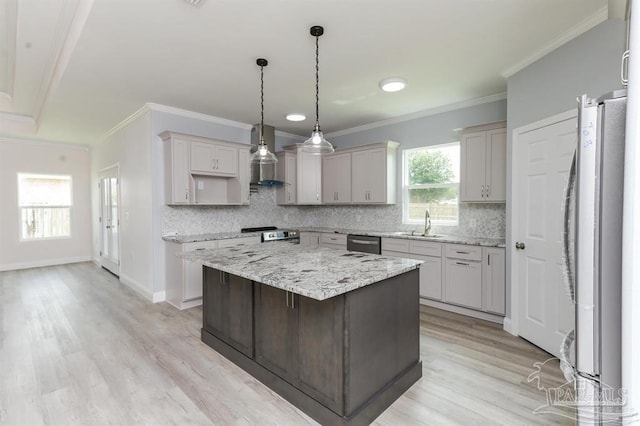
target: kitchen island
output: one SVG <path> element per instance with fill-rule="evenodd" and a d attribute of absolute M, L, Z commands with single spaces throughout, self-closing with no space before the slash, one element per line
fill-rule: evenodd
<path fill-rule="evenodd" d="M 419 325 L 418 268 L 420 261 L 338 250 L 317 248 L 305 248 L 287 241 L 184 253 L 186 259 L 203 264 L 203 318 L 202 341 L 235 363 L 322 424 L 369 424 L 422 376 L 422 369 L 419 357 Z"/>

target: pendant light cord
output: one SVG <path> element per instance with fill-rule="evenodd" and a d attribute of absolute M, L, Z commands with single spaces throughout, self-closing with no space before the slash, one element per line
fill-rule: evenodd
<path fill-rule="evenodd" d="M 316 127 L 319 131 L 319 36 L 316 36 L 316 92 Z"/>
<path fill-rule="evenodd" d="M 260 143 L 263 143 L 264 139 L 264 89 L 263 66 L 260 67 L 261 73 L 261 104 L 260 102 L 261 108 L 261 126 Z"/>

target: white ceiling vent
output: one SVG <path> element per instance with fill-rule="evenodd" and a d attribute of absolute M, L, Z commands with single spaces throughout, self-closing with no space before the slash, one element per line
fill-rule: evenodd
<path fill-rule="evenodd" d="M 196 7 L 200 7 L 205 1 L 206 0 L 184 0 L 186 3 Z"/>

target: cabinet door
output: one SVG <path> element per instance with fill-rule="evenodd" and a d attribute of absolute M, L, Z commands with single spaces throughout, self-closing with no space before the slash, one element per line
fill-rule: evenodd
<path fill-rule="evenodd" d="M 240 183 L 241 199 L 241 204 L 248 205 L 250 202 L 250 154 L 248 149 L 239 149 L 238 152 L 238 179 Z"/>
<path fill-rule="evenodd" d="M 483 251 L 483 289 L 482 310 L 503 315 L 505 314 L 505 250 L 500 248 L 485 248 Z"/>
<path fill-rule="evenodd" d="M 465 261 L 447 258 L 445 261 L 445 301 L 451 303 L 476 309 L 482 309 L 482 273 L 481 262 Z"/>
<path fill-rule="evenodd" d="M 419 259 L 425 261 L 420 266 L 420 284 L 419 286 L 420 296 L 438 300 L 442 300 L 442 259 L 437 257 L 420 256 Z M 417 257 L 414 254 L 413 257 Z"/>
<path fill-rule="evenodd" d="M 300 245 L 303 247 L 318 247 L 319 243 L 319 235 L 315 233 L 304 232 L 300 232 Z"/>
<path fill-rule="evenodd" d="M 295 295 L 295 309 L 298 313 L 298 343 L 297 347 L 298 359 L 298 385 L 305 393 L 337 413 L 342 414 L 343 410 L 343 357 L 344 335 L 344 296 L 338 296 L 323 301 L 319 301 L 305 297 Z"/>
<path fill-rule="evenodd" d="M 321 204 L 321 156 L 299 151 L 297 154 L 297 204 Z"/>
<path fill-rule="evenodd" d="M 460 197 L 461 201 L 485 201 L 484 195 L 485 183 L 486 157 L 486 131 L 471 133 L 461 135 L 461 174 L 460 178 L 461 188 L 461 192 Z"/>
<path fill-rule="evenodd" d="M 351 203 L 351 153 L 326 156 L 322 158 L 322 189 L 323 193 L 322 200 L 324 204 L 330 204 Z"/>
<path fill-rule="evenodd" d="M 191 153 L 190 157 L 191 161 L 191 171 L 195 172 L 210 173 L 214 172 L 214 167 L 215 163 L 214 158 L 214 145 L 200 142 L 192 141 L 191 144 Z"/>
<path fill-rule="evenodd" d="M 225 281 L 227 316 L 226 332 L 227 343 L 240 351 L 249 357 L 253 357 L 253 285 L 252 281 L 230 274 L 226 274 Z"/>
<path fill-rule="evenodd" d="M 369 183 L 369 190 L 367 202 L 372 203 L 386 203 L 387 199 L 387 173 L 386 168 L 387 156 L 386 149 L 382 148 L 369 150 L 368 167 L 367 179 Z"/>
<path fill-rule="evenodd" d="M 297 163 L 295 156 L 291 155 L 292 156 L 286 156 L 285 160 L 286 172 L 286 179 L 285 183 L 286 195 L 286 204 L 295 204 L 297 200 L 297 178 L 296 173 L 297 167 L 296 163 Z"/>
<path fill-rule="evenodd" d="M 238 175 L 238 152 L 237 148 L 220 145 L 215 145 L 213 160 L 213 168 L 215 173 L 223 175 L 236 176 Z"/>
<path fill-rule="evenodd" d="M 218 337 L 226 336 L 225 325 L 225 317 L 226 313 L 224 291 L 223 275 L 222 271 L 207 267 L 204 267 L 203 305 L 205 308 L 203 311 L 203 328 Z"/>
<path fill-rule="evenodd" d="M 171 169 L 166 171 L 171 175 L 170 185 L 171 183 L 171 196 L 167 203 L 176 204 L 186 204 L 190 203 L 189 189 L 190 185 L 189 160 L 189 141 L 181 139 L 172 139 L 170 142 L 169 159 Z"/>
<path fill-rule="evenodd" d="M 506 129 L 495 129 L 487 132 L 487 155 L 486 185 L 485 200 L 492 201 L 506 201 Z"/>
<path fill-rule="evenodd" d="M 352 161 L 351 176 L 352 189 L 351 194 L 352 202 L 355 203 L 362 204 L 368 202 L 369 186 L 369 151 L 358 151 L 351 154 Z"/>
<path fill-rule="evenodd" d="M 255 290 L 255 360 L 273 373 L 294 384 L 297 374 L 296 354 L 297 350 L 297 312 L 291 307 L 290 298 L 290 293 L 267 285 L 256 283 Z"/>

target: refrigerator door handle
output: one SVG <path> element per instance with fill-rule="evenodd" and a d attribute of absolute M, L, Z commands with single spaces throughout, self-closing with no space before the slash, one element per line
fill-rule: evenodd
<path fill-rule="evenodd" d="M 564 201 L 564 214 L 562 240 L 563 246 L 563 263 L 565 279 L 565 283 L 567 284 L 567 293 L 573 303 L 575 303 L 575 277 L 572 263 L 573 253 L 571 252 L 570 241 L 571 207 L 571 201 L 573 200 L 576 175 L 576 152 L 574 151 L 573 157 L 570 168 L 567 185 L 565 188 Z"/>

